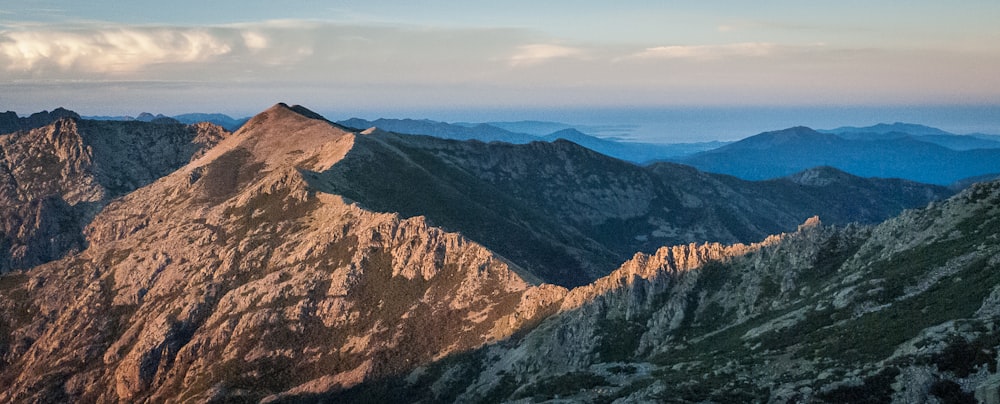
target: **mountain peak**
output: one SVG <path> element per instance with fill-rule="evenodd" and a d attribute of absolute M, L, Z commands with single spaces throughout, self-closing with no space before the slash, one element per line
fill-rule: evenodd
<path fill-rule="evenodd" d="M 803 126 L 797 126 L 781 130 L 765 132 L 747 138 L 732 144 L 715 149 L 717 151 L 750 149 L 765 149 L 781 145 L 799 144 L 814 147 L 822 144 L 835 142 L 842 139 L 832 134 L 827 134 L 816 131 L 811 128 Z"/>
<path fill-rule="evenodd" d="M 852 178 L 859 178 L 836 168 L 829 166 L 818 166 L 807 169 L 787 177 L 792 182 L 800 185 L 811 186 L 823 186 L 846 181 Z"/>
<path fill-rule="evenodd" d="M 278 167 L 300 167 L 312 170 L 312 162 L 324 166 L 340 159 L 353 140 L 348 139 L 342 144 L 341 139 L 350 138 L 353 131 L 331 122 L 311 110 L 298 105 L 290 106 L 284 103 L 278 103 L 253 117 L 232 136 L 194 163 L 194 167 L 205 165 L 230 152 L 247 154 L 247 163 L 262 163 L 271 169 Z M 305 160 L 310 159 L 311 163 L 306 164 Z"/>
<path fill-rule="evenodd" d="M 280 130 L 281 125 L 291 124 L 298 120 L 301 124 L 310 123 L 316 123 L 311 121 L 321 121 L 328 125 L 334 125 L 343 129 L 338 125 L 333 124 L 320 115 L 300 105 L 296 105 L 290 106 L 283 102 L 279 102 L 248 120 L 238 133 L 252 132 L 262 126 L 268 126 L 275 130 Z"/>
<path fill-rule="evenodd" d="M 289 105 L 283 102 L 279 102 L 261 113 L 262 114 L 285 114 L 292 113 L 303 116 L 308 118 L 322 120 L 326 121 L 326 118 L 315 112 L 303 106 L 297 104 L 289 106 Z"/>

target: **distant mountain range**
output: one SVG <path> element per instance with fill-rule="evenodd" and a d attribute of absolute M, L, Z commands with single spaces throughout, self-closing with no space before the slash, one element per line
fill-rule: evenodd
<path fill-rule="evenodd" d="M 922 141 L 935 144 L 955 150 L 968 150 L 977 149 L 1000 148 L 1000 135 L 976 134 L 959 135 L 936 128 L 917 124 L 901 123 L 897 122 L 893 124 L 879 124 L 867 127 L 843 127 L 827 130 L 817 130 L 817 132 L 835 134 L 846 139 L 859 140 L 883 140 L 905 138 L 909 137 Z"/>
<path fill-rule="evenodd" d="M 560 139 L 568 140 L 608 156 L 639 164 L 683 156 L 719 147 L 728 143 L 716 141 L 695 143 L 661 144 L 629 142 L 601 138 L 583 133 L 570 125 L 555 122 L 523 121 L 507 123 L 461 123 L 453 124 L 428 120 L 398 119 L 380 119 L 373 121 L 355 118 L 337 122 L 350 128 L 363 129 L 374 127 L 387 131 L 406 134 L 423 135 L 456 140 L 477 140 L 488 143 L 496 141 L 517 144 L 525 144 L 537 141 L 550 142 Z M 515 130 L 522 130 L 529 133 L 522 133 Z M 553 132 L 542 132 L 551 129 Z"/>
<path fill-rule="evenodd" d="M 807 128 L 796 128 L 764 133 L 736 142 L 710 142 L 679 144 L 653 144 L 626 142 L 589 135 L 567 124 L 539 121 L 530 121 L 452 124 L 428 120 L 396 119 L 380 119 L 373 121 L 353 118 L 338 122 L 345 126 L 360 129 L 375 127 L 396 133 L 415 134 L 458 140 L 498 141 L 516 144 L 564 139 L 609 156 L 639 164 L 646 164 L 656 161 L 671 161 L 692 165 L 706 171 L 732 175 L 749 180 L 780 178 L 812 167 L 831 166 L 862 177 L 903 178 L 915 181 L 960 187 L 972 181 L 993 178 L 1000 170 L 1000 136 L 980 134 L 958 135 L 927 126 L 907 123 L 882 124 L 866 127 L 847 127 L 818 131 Z"/>
<path fill-rule="evenodd" d="M 778 179 L 813 167 L 830 166 L 861 177 L 901 178 L 919 182 L 950 186 L 957 191 L 971 183 L 1000 177 L 1000 135 L 975 133 L 962 135 L 919 124 L 896 122 L 863 127 L 846 126 L 822 130 L 800 127 L 762 133 L 736 142 L 711 141 L 707 142 L 668 144 L 638 143 L 593 136 L 572 125 L 557 122 L 528 121 L 474 123 L 467 122 L 451 123 L 422 119 L 377 119 L 373 121 L 357 118 L 336 122 L 346 127 L 362 130 L 374 128 L 397 133 L 429 136 L 446 139 L 521 144 L 566 140 L 608 156 L 638 164 L 668 161 L 691 165 L 705 171 L 731 175 L 748 180 Z M 209 121 L 232 132 L 241 127 L 249 118 L 235 119 L 223 114 L 190 113 L 171 117 L 143 112 L 137 116 L 88 116 L 83 119 L 189 124 Z M 51 112 L 44 111 L 27 117 L 18 117 L 14 112 L 0 113 L 0 133 L 37 128 L 62 117 L 80 117 L 74 112 L 59 107 Z"/>
<path fill-rule="evenodd" d="M 227 115 L 218 113 L 191 113 L 178 115 L 170 117 L 160 114 L 155 114 L 144 112 L 134 117 L 130 116 L 84 116 L 85 119 L 107 121 L 135 121 L 161 123 L 174 123 L 193 124 L 201 122 L 209 122 L 220 126 L 229 131 L 235 131 L 245 123 L 249 118 L 235 119 Z"/>
<path fill-rule="evenodd" d="M 976 137 L 952 135 L 930 128 L 897 124 L 865 128 L 852 128 L 820 132 L 806 127 L 798 127 L 762 133 L 716 149 L 678 158 L 672 161 L 691 165 L 705 171 L 733 175 L 744 179 L 755 180 L 783 177 L 810 167 L 831 166 L 862 177 L 899 178 L 933 184 L 948 185 L 968 178 L 1000 173 L 1000 143 Z M 919 129 L 916 136 L 896 131 L 897 129 Z M 969 148 L 975 145 L 987 147 Z"/>

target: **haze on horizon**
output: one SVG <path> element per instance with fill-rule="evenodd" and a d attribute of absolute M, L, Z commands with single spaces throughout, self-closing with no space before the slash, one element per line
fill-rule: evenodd
<path fill-rule="evenodd" d="M 977 0 L 957 4 L 925 0 L 881 2 L 848 1 L 819 5 L 786 0 L 757 3 L 734 1 L 652 4 L 645 2 L 512 1 L 487 4 L 463 2 L 336 1 L 332 2 L 212 1 L 132 2 L 27 0 L 0 5 L 0 109 L 26 113 L 63 105 L 89 115 L 135 115 L 144 110 L 172 114 L 197 111 L 249 116 L 281 100 L 299 103 L 320 111 L 372 111 L 508 109 L 585 107 L 734 106 L 857 106 L 1000 105 L 1000 2 Z"/>

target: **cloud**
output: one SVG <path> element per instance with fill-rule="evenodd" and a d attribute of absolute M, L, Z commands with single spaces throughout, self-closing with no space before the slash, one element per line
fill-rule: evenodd
<path fill-rule="evenodd" d="M 251 31 L 247 31 L 242 33 L 242 35 L 245 45 L 248 49 L 255 50 L 259 50 L 267 48 L 269 43 L 268 38 L 262 34 L 257 32 Z"/>
<path fill-rule="evenodd" d="M 548 44 L 529 44 L 517 47 L 514 55 L 510 57 L 510 64 L 513 66 L 538 64 L 553 59 L 576 57 L 582 56 L 585 52 L 581 49 L 567 46 Z"/>
<path fill-rule="evenodd" d="M 199 27 L 167 26 L 136 26 L 83 23 L 71 27 L 37 24 L 0 28 L 0 72 L 10 79 L 44 81 L 72 79 L 191 80 L 267 81 L 272 80 L 382 80 L 426 79 L 463 80 L 477 74 L 487 74 L 490 67 L 499 69 L 498 61 L 511 64 L 511 53 L 518 64 L 536 63 L 545 59 L 578 54 L 573 48 L 554 45 L 520 45 L 531 42 L 525 32 L 515 29 L 441 29 L 408 26 L 356 25 L 303 20 L 275 20 L 258 22 Z"/>
<path fill-rule="evenodd" d="M 90 30 L 36 30 L 0 32 L 0 59 L 9 71 L 61 71 L 76 70 L 84 72 L 126 72 L 139 70 L 148 65 L 164 63 L 184 63 L 202 61 L 231 52 L 233 48 L 231 44 L 207 31 L 198 29 L 130 28 Z"/>
<path fill-rule="evenodd" d="M 648 48 L 641 52 L 631 55 L 631 58 L 646 59 L 679 59 L 705 61 L 710 60 L 716 60 L 735 57 L 762 57 L 774 54 L 778 46 L 772 43 L 752 42 L 715 45 L 683 45 L 663 46 Z"/>

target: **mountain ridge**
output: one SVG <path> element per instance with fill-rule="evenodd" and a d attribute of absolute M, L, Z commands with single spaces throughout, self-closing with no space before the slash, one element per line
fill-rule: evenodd
<path fill-rule="evenodd" d="M 591 299 L 549 317 L 516 342 L 486 346 L 455 361 L 438 363 L 423 371 L 436 377 L 358 386 L 353 390 L 302 398 L 343 402 L 368 396 L 388 400 L 408 397 L 466 402 L 505 402 L 521 400 L 618 401 L 741 401 L 818 402 L 958 400 L 973 402 L 996 393 L 996 364 L 1000 347 L 996 316 L 1000 293 L 1000 250 L 990 240 L 996 237 L 1000 182 L 978 184 L 948 200 L 905 213 L 874 227 L 829 227 L 811 219 L 794 233 L 772 237 L 754 248 L 737 247 L 684 272 L 641 254 L 604 280 L 607 292 L 587 294 Z M 689 254 L 692 249 L 676 247 L 664 250 Z"/>
<path fill-rule="evenodd" d="M 328 171 L 307 174 L 308 180 L 318 188 L 347 197 L 374 211 L 397 212 L 407 217 L 424 216 L 437 226 L 467 235 L 552 283 L 570 287 L 588 282 L 638 251 L 651 251 L 662 245 L 708 240 L 748 242 L 776 232 L 793 230 L 802 221 L 815 214 L 827 215 L 831 224 L 857 220 L 876 221 L 902 210 L 903 206 L 916 207 L 951 193 L 943 188 L 903 182 L 842 177 L 853 183 L 850 195 L 866 195 L 855 199 L 827 192 L 825 201 L 808 195 L 811 190 L 782 181 L 754 183 L 706 174 L 662 163 L 647 168 L 614 159 L 562 139 L 551 143 L 536 142 L 525 145 L 467 142 L 380 132 L 356 140 L 367 152 L 351 155 Z"/>
<path fill-rule="evenodd" d="M 78 114 L 62 107 L 58 107 L 52 111 L 43 111 L 34 113 L 27 117 L 19 117 L 15 112 L 11 111 L 0 113 L 0 134 L 5 134 L 23 130 L 29 130 L 45 126 L 58 120 L 64 118 L 81 118 Z"/>
<path fill-rule="evenodd" d="M 466 140 L 479 140 L 487 143 L 497 141 L 515 144 L 526 144 L 537 141 L 551 142 L 563 138 L 608 156 L 639 164 L 684 155 L 715 148 L 728 143 L 715 141 L 695 143 L 661 144 L 628 142 L 602 138 L 587 134 L 568 125 L 560 124 L 554 126 L 557 130 L 542 134 L 527 134 L 496 127 L 488 123 L 482 124 L 463 123 L 453 124 L 428 120 L 398 119 L 389 119 L 381 118 L 375 121 L 369 121 L 357 118 L 339 121 L 346 126 L 361 129 L 375 126 L 388 131 L 407 134 L 432 136 L 445 139 Z"/>
<path fill-rule="evenodd" d="M 951 194 L 942 188 L 898 180 L 863 179 L 823 167 L 794 177 L 753 183 L 668 162 L 643 167 L 599 154 L 567 140 L 520 145 L 453 141 L 374 130 L 358 132 L 332 123 L 302 107 L 280 103 L 268 109 L 175 170 L 109 201 L 86 227 L 86 249 L 0 279 L 0 401 L 500 401 L 560 395 L 579 399 L 628 398 L 649 401 L 694 393 L 724 401 L 761 395 L 747 380 L 773 384 L 805 400 L 819 395 L 798 390 L 817 375 L 777 361 L 772 367 L 792 370 L 792 382 L 754 372 L 756 345 L 799 334 L 797 326 L 824 319 L 819 303 L 844 302 L 843 314 L 903 296 L 936 293 L 933 285 L 979 286 L 971 296 L 978 297 L 992 278 L 975 278 L 964 268 L 992 258 L 999 185 L 979 185 L 923 211 L 909 211 L 875 229 L 846 223 L 862 218 L 874 222 Z M 882 297 L 872 270 L 848 265 L 869 255 L 880 266 L 929 242 L 955 242 L 931 262 L 954 263 L 954 272 L 930 266 L 929 287 L 906 277 Z M 837 363 L 829 368 L 840 371 L 815 389 L 847 387 L 852 374 L 870 376 L 871 368 Z M 576 269 L 588 262 L 593 272 L 563 286 L 548 283 L 564 273 L 539 271 L 544 267 Z M 552 263 L 517 254 L 523 246 L 557 252 L 576 263 Z M 711 372 L 714 337 L 740 354 Z M 707 236 L 752 241 L 743 245 L 690 239 Z M 713 375 L 701 386 L 685 375 Z M 932 382 L 907 383 L 916 394 Z M 785 229 L 787 234 L 768 237 L 770 228 Z"/>

